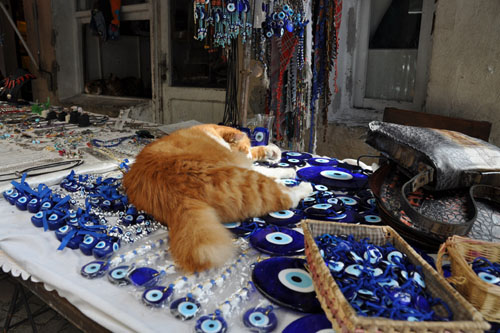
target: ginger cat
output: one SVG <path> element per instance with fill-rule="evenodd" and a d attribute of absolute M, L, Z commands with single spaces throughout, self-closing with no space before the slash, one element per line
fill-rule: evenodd
<path fill-rule="evenodd" d="M 272 145 L 268 146 L 250 147 L 250 141 L 244 133 L 231 127 L 212 125 L 200 125 L 185 129 L 179 130 L 148 145 L 140 152 L 130 170 L 125 174 L 123 183 L 130 202 L 139 209 L 151 214 L 156 220 L 168 226 L 169 232 L 171 254 L 178 266 L 187 272 L 199 271 L 223 265 L 233 254 L 233 243 L 231 233 L 220 223 L 239 221 L 251 217 L 261 216 L 270 212 L 288 209 L 297 205 L 299 201 L 313 191 L 311 184 L 302 182 L 298 187 L 288 188 L 253 168 L 251 160 L 278 159 L 282 156 L 279 147 Z M 273 177 L 295 177 L 294 169 L 266 169 L 275 173 Z"/>

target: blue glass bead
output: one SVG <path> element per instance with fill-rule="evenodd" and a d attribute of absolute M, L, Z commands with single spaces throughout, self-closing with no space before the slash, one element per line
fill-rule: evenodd
<path fill-rule="evenodd" d="M 389 297 L 393 300 L 393 302 L 397 304 L 397 306 L 407 306 L 411 304 L 412 300 L 411 294 L 401 291 L 393 291 L 389 293 Z"/>
<path fill-rule="evenodd" d="M 304 236 L 295 230 L 282 227 L 266 227 L 268 228 L 261 229 L 257 231 L 250 236 L 250 242 L 253 247 L 261 252 L 273 255 L 296 255 L 302 253 L 304 250 Z"/>
<path fill-rule="evenodd" d="M 338 164 L 337 160 L 328 158 L 310 158 L 312 159 L 308 159 L 308 163 L 312 166 L 334 166 Z"/>
<path fill-rule="evenodd" d="M 15 205 L 15 203 L 20 196 L 20 193 L 16 191 L 11 191 L 13 192 L 9 192 L 10 194 L 6 196 L 4 193 L 4 196 L 8 202 L 12 205 Z M 7 190 L 6 192 L 8 192 Z"/>
<path fill-rule="evenodd" d="M 23 211 L 27 210 L 27 206 L 30 199 L 29 197 L 22 195 L 24 196 L 19 197 L 15 202 L 16 207 L 20 210 Z"/>
<path fill-rule="evenodd" d="M 296 310 L 303 312 L 317 312 L 321 311 L 321 307 L 315 293 L 312 278 L 305 267 L 306 262 L 302 259 L 285 257 L 274 257 L 255 264 L 252 274 L 252 280 L 257 288 L 263 295 L 274 303 Z"/>
<path fill-rule="evenodd" d="M 150 288 L 145 290 L 142 296 L 142 300 L 144 304 L 155 307 L 159 307 L 163 305 L 169 298 L 173 293 L 173 289 L 171 286 L 167 287 L 161 286 L 155 286 L 157 287 Z"/>
<path fill-rule="evenodd" d="M 123 217 L 122 222 L 123 225 L 128 226 L 134 223 L 134 216 L 130 215 L 127 215 Z"/>
<path fill-rule="evenodd" d="M 43 201 L 41 204 L 40 209 L 41 211 L 45 211 L 51 209 L 52 207 L 52 202 L 50 201 Z"/>
<path fill-rule="evenodd" d="M 62 227 L 61 227 L 55 231 L 55 234 L 58 240 L 61 241 L 73 228 L 70 227 L 66 225 Z"/>
<path fill-rule="evenodd" d="M 89 235 L 85 235 L 83 240 L 80 244 L 79 247 L 82 253 L 84 253 L 86 255 L 92 255 L 92 251 L 95 246 L 99 241 L 99 239 L 93 236 Z"/>
<path fill-rule="evenodd" d="M 78 249 L 84 238 L 84 236 L 82 235 L 76 234 L 70 239 L 66 245 L 66 247 L 73 249 Z"/>
<path fill-rule="evenodd" d="M 141 267 L 135 269 L 128 274 L 128 278 L 134 285 L 139 286 L 150 286 L 154 285 L 161 276 L 159 272 L 154 269 L 147 267 Z"/>
<path fill-rule="evenodd" d="M 145 221 L 145 216 L 143 214 L 139 214 L 135 219 L 135 223 L 133 224 L 139 224 Z"/>
<path fill-rule="evenodd" d="M 91 279 L 103 276 L 106 272 L 109 267 L 108 263 L 104 261 L 93 261 L 81 267 L 81 275 L 89 279 Z"/>
<path fill-rule="evenodd" d="M 302 317 L 294 321 L 284 328 L 283 333 L 334 333 L 332 325 L 328 319 L 325 314 L 311 314 Z"/>
<path fill-rule="evenodd" d="M 358 264 L 353 264 L 355 265 L 350 265 L 345 268 L 345 273 L 351 276 L 352 277 L 357 279 L 362 273 L 363 266 Z"/>
<path fill-rule="evenodd" d="M 43 217 L 44 213 L 41 211 L 39 211 L 39 212 L 32 216 L 31 219 L 32 223 L 37 227 L 42 227 L 43 225 Z"/>
<path fill-rule="evenodd" d="M 103 200 L 99 205 L 99 207 L 103 210 L 107 211 L 111 210 L 112 206 L 111 201 L 109 200 Z"/>
<path fill-rule="evenodd" d="M 64 218 L 59 215 L 55 213 L 51 213 L 47 218 L 47 223 L 49 231 L 50 230 L 55 230 L 65 225 L 66 223 Z"/>
<path fill-rule="evenodd" d="M 344 263 L 343 262 L 330 260 L 327 265 L 330 271 L 336 273 L 342 272 L 344 267 Z"/>
<path fill-rule="evenodd" d="M 278 321 L 276 316 L 272 310 L 272 306 L 265 308 L 259 307 L 251 308 L 244 313 L 243 318 L 243 322 L 245 326 L 249 328 L 253 332 L 262 333 L 266 333 L 271 332 L 277 327 Z"/>
<path fill-rule="evenodd" d="M 372 264 L 377 264 L 383 258 L 383 254 L 378 250 L 378 248 L 373 245 L 369 245 L 368 244 L 367 249 L 364 254 L 364 259 L 369 261 Z"/>
<path fill-rule="evenodd" d="M 283 211 L 272 212 L 262 218 L 266 223 L 281 226 L 287 226 L 294 225 L 301 221 L 304 217 L 302 211 L 298 210 L 281 210 Z"/>
<path fill-rule="evenodd" d="M 79 227 L 79 222 L 78 218 L 74 217 L 76 218 L 70 218 L 67 222 L 67 224 L 71 226 L 77 228 L 75 227 Z"/>
<path fill-rule="evenodd" d="M 7 190 L 2 193 L 5 199 L 5 200 L 9 201 L 10 204 L 10 202 L 9 197 L 11 196 L 15 193 L 17 193 L 17 190 L 15 189 L 11 189 Z"/>
<path fill-rule="evenodd" d="M 130 272 L 131 268 L 132 267 L 125 265 L 121 265 L 123 266 L 119 266 L 112 269 L 108 272 L 108 279 L 111 283 L 122 286 L 130 284 L 130 280 L 128 278 L 128 273 Z"/>
<path fill-rule="evenodd" d="M 195 333 L 225 333 L 227 330 L 227 324 L 225 320 L 219 315 L 212 314 L 200 317 L 197 321 L 195 328 Z"/>
<path fill-rule="evenodd" d="M 37 198 L 32 198 L 29 202 L 28 201 L 27 208 L 29 212 L 34 214 L 38 212 L 40 209 L 41 204 L 39 199 Z"/>
<path fill-rule="evenodd" d="M 190 297 L 184 297 L 174 301 L 170 306 L 170 310 L 173 315 L 177 318 L 183 320 L 188 320 L 193 318 L 197 314 L 201 307 L 199 303 L 194 299 Z"/>
<path fill-rule="evenodd" d="M 110 256 L 113 252 L 113 243 L 109 240 L 100 240 L 94 247 L 92 251 L 92 253 L 95 258 L 104 258 Z"/>

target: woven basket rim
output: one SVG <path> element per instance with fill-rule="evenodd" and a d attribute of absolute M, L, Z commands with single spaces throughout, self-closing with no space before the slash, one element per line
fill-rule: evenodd
<path fill-rule="evenodd" d="M 307 259 L 309 265 L 317 266 L 317 269 L 325 274 L 326 280 L 321 283 L 327 286 L 335 296 L 335 300 L 345 313 L 344 317 L 340 321 L 349 321 L 345 323 L 353 329 L 357 327 L 378 327 L 395 328 L 403 330 L 411 329 L 420 330 L 425 328 L 439 330 L 486 330 L 491 326 L 484 320 L 482 315 L 455 290 L 423 259 L 408 245 L 394 229 L 388 226 L 380 226 L 358 225 L 345 223 L 329 222 L 306 219 L 302 223 L 305 238 Z M 406 251 L 413 252 L 412 255 L 416 258 L 427 274 L 432 274 L 437 280 L 441 287 L 445 289 L 460 305 L 465 308 L 472 320 L 448 321 L 436 321 L 414 322 L 378 317 L 370 317 L 358 316 L 356 312 L 345 298 L 329 271 L 325 273 L 327 269 L 312 235 L 310 224 L 321 224 L 341 227 L 370 229 L 375 230 L 381 230 L 388 237 L 396 238 L 404 247 Z M 323 307 L 334 327 L 339 328 L 336 321 L 331 319 L 337 318 L 330 311 L 321 292 L 324 290 L 317 286 L 319 282 L 313 279 L 317 294 Z M 315 260 L 312 256 L 316 256 L 316 260 L 322 260 L 321 265 L 316 265 Z"/>

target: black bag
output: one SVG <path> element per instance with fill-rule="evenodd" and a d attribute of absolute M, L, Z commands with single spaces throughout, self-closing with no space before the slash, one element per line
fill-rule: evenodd
<path fill-rule="evenodd" d="M 467 235 L 477 217 L 477 204 L 474 198 L 482 198 L 500 204 L 500 174 L 500 149 L 494 145 L 458 132 L 436 129 L 400 125 L 396 124 L 375 121 L 370 123 L 366 143 L 373 147 L 398 165 L 398 169 L 410 178 L 396 190 L 398 195 L 399 207 L 408 217 L 417 229 L 438 239 L 444 239 L 452 235 Z M 444 221 L 436 218 L 436 214 L 425 214 L 415 205 L 410 203 L 409 196 L 420 189 L 428 193 L 435 193 L 437 197 L 445 195 L 447 191 L 459 191 L 466 194 L 465 199 L 461 201 L 465 209 L 469 209 L 467 222 L 450 224 L 450 220 Z"/>

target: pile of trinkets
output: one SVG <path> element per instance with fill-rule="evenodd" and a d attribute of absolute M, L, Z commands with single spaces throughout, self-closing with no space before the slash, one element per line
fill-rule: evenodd
<path fill-rule="evenodd" d="M 500 286 L 500 263 L 496 262 L 492 262 L 487 259 L 483 257 L 478 257 L 474 259 L 471 265 L 472 270 L 475 272 L 482 281 L 499 286 Z"/>
<path fill-rule="evenodd" d="M 323 258 L 333 277 L 346 298 L 359 315 L 365 316 L 384 317 L 396 320 L 419 321 L 452 321 L 453 315 L 448 305 L 441 299 L 432 297 L 426 289 L 426 283 L 420 266 L 415 266 L 410 262 L 405 254 L 399 251 L 391 243 L 381 246 L 371 244 L 367 238 L 356 242 L 353 236 L 323 234 L 314 238 Z"/>
<path fill-rule="evenodd" d="M 15 205 L 18 209 L 32 213 L 31 221 L 35 227 L 43 227 L 44 231 L 50 230 L 55 232 L 56 237 L 61 241 L 59 251 L 67 247 L 73 249 L 80 249 L 83 254 L 92 255 L 97 258 L 104 258 L 120 248 L 121 242 L 132 243 L 150 234 L 160 228 L 160 224 L 143 212 L 138 210 L 129 203 L 121 187 L 121 173 L 116 177 L 103 178 L 97 175 L 77 175 L 73 171 L 61 181 L 60 185 L 52 188 L 42 184 L 33 189 L 26 181 L 26 173 L 22 178 L 20 182 L 12 181 L 13 188 L 4 192 L 3 196 L 10 204 Z"/>

